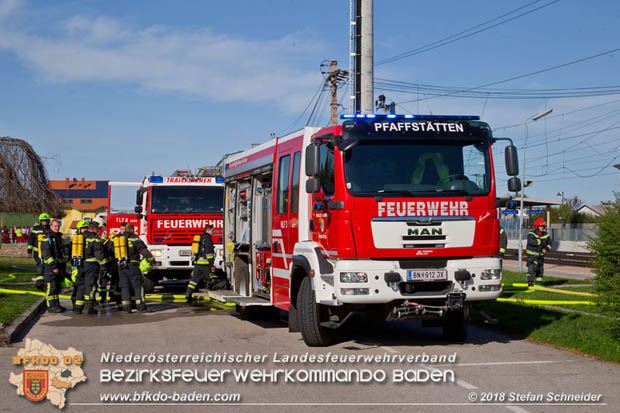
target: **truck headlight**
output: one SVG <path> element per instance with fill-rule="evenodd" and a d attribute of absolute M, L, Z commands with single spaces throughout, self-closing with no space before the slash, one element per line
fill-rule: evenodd
<path fill-rule="evenodd" d="M 367 273 L 363 272 L 341 272 L 340 275 L 340 282 L 345 283 L 364 283 L 368 281 Z"/>
<path fill-rule="evenodd" d="M 483 280 L 487 280 L 500 279 L 501 277 L 501 270 L 499 269 L 485 269 L 481 271 L 480 279 Z"/>
<path fill-rule="evenodd" d="M 162 255 L 162 250 L 157 249 L 155 250 L 151 250 L 151 253 L 153 257 L 161 257 Z"/>

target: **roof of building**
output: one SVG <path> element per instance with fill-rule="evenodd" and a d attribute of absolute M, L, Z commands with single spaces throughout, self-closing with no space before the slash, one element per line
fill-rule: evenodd
<path fill-rule="evenodd" d="M 584 205 L 577 209 L 577 212 L 582 212 L 583 209 L 587 208 L 591 210 L 591 211 L 599 216 L 605 215 L 605 211 L 607 207 L 606 205 Z"/>
<path fill-rule="evenodd" d="M 108 198 L 108 181 L 99 180 L 99 181 L 92 180 L 88 181 L 83 178 L 79 180 L 75 178 L 71 179 L 68 178 L 64 180 L 53 180 L 49 181 L 51 190 L 63 198 Z"/>

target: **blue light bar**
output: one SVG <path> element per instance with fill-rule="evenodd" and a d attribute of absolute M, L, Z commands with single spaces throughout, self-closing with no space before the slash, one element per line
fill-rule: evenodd
<path fill-rule="evenodd" d="M 163 177 L 161 176 L 154 176 L 154 175 L 149 177 L 149 182 L 152 183 L 163 183 Z"/>
<path fill-rule="evenodd" d="M 480 120 L 480 116 L 460 115 L 424 115 L 402 114 L 342 114 L 339 119 L 405 119 L 428 120 L 435 120 L 439 119 L 446 120 Z"/>
<path fill-rule="evenodd" d="M 224 177 L 220 176 L 216 177 L 216 183 L 224 183 Z"/>

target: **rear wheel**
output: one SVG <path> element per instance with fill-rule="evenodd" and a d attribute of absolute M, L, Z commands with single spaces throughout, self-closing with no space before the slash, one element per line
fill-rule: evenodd
<path fill-rule="evenodd" d="M 446 316 L 443 327 L 444 338 L 449 341 L 457 342 L 461 342 L 465 341 L 467 334 L 467 329 L 468 313 L 465 308 L 462 308 L 457 310 L 449 310 Z"/>
<path fill-rule="evenodd" d="M 321 326 L 321 322 L 329 320 L 329 314 L 326 307 L 316 303 L 315 294 L 312 288 L 310 277 L 305 277 L 301 283 L 297 299 L 297 307 L 299 318 L 299 325 L 304 342 L 309 346 L 325 346 L 330 345 L 333 341 L 333 331 Z"/>

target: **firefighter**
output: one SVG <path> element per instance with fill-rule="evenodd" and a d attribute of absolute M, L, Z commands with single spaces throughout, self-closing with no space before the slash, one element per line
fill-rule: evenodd
<path fill-rule="evenodd" d="M 97 290 L 100 300 L 100 304 L 104 304 L 107 299 L 107 286 L 110 279 L 109 270 L 111 261 L 114 256 L 113 251 L 113 243 L 110 250 L 109 240 L 105 235 L 105 230 L 106 222 L 100 217 L 96 217 L 91 221 L 97 224 L 98 228 L 97 232 L 101 239 L 102 239 L 103 245 L 104 258 L 100 264 L 100 270 L 97 282 Z"/>
<path fill-rule="evenodd" d="M 110 301 L 115 301 L 119 308 L 122 309 L 122 303 L 118 260 L 116 258 L 114 252 L 114 238 L 124 234 L 126 229 L 126 223 L 121 223 L 120 225 L 118 234 L 112 233 L 110 235 L 108 243 L 106 244 L 112 259 L 108 268 L 110 277 Z M 130 286 L 130 296 L 135 298 L 133 290 Z"/>
<path fill-rule="evenodd" d="M 99 227 L 95 222 L 89 223 L 87 231 L 83 232 L 85 240 L 84 251 L 84 260 L 83 267 L 79 275 L 83 282 L 76 298 L 84 300 L 84 312 L 87 314 L 97 314 L 98 312 L 95 308 L 95 292 L 100 269 L 100 262 L 104 260 L 103 244 L 97 233 Z M 79 314 L 82 309 L 78 301 L 76 301 L 76 309 Z"/>
<path fill-rule="evenodd" d="M 72 286 L 73 282 L 70 275 L 67 271 L 67 259 L 70 254 L 70 246 L 63 237 L 63 233 L 59 231 L 61 223 L 58 219 L 53 219 L 50 224 L 51 234 L 55 239 L 58 250 L 57 266 L 58 270 L 58 280 L 60 288 L 64 285 Z"/>
<path fill-rule="evenodd" d="M 528 233 L 526 248 L 528 273 L 527 278 L 528 286 L 532 286 L 536 281 L 536 284 L 542 284 L 543 280 L 544 266 L 544 256 L 547 251 L 551 251 L 552 247 L 552 241 L 548 233 L 545 232 L 546 224 L 543 219 L 537 219 L 534 224 L 534 230 Z"/>
<path fill-rule="evenodd" d="M 37 245 L 37 249 L 42 265 L 45 284 L 45 294 L 48 312 L 53 313 L 59 313 L 66 310 L 59 304 L 59 295 L 61 281 L 60 264 L 64 259 L 63 254 L 62 237 L 59 241 L 56 235 L 60 226 L 59 221 L 53 220 L 49 228 L 45 233 L 38 236 Z"/>
<path fill-rule="evenodd" d="M 33 227 L 27 244 L 27 253 L 29 257 L 33 257 L 36 264 L 36 275 L 35 282 L 36 288 L 43 291 L 45 287 L 45 284 L 43 272 L 43 267 L 39 256 L 38 245 L 38 236 L 47 234 L 51 218 L 48 213 L 41 213 L 39 216 L 39 224 Z"/>
<path fill-rule="evenodd" d="M 78 292 L 82 290 L 83 291 L 84 278 L 83 273 L 83 262 L 79 263 L 72 263 L 71 279 L 73 283 L 73 289 L 72 293 L 71 300 L 73 304 L 73 311 L 77 313 L 82 311 L 84 304 L 83 298 L 81 296 L 78 300 Z M 80 220 L 76 226 L 78 234 L 84 234 L 88 229 L 89 222 L 85 220 Z"/>
<path fill-rule="evenodd" d="M 442 181 L 450 175 L 450 171 L 445 161 L 441 152 L 427 152 L 420 155 L 417 160 L 411 180 L 411 183 L 416 184 L 428 184 L 433 185 Z M 433 169 L 437 177 L 435 180 L 433 173 Z"/>
<path fill-rule="evenodd" d="M 508 239 L 507 241 L 507 236 L 503 227 L 504 226 L 500 226 L 500 239 L 499 252 L 499 256 L 503 259 L 505 255 Z"/>
<path fill-rule="evenodd" d="M 125 266 L 120 268 L 119 274 L 120 278 L 123 311 L 131 314 L 131 287 L 136 295 L 135 302 L 137 311 L 146 313 L 147 309 L 145 298 L 143 284 L 142 272 L 148 272 L 152 266 L 154 259 L 144 243 L 134 232 L 134 228 L 133 224 L 127 224 L 123 235 L 127 242 L 127 261 Z M 145 259 L 140 260 L 141 256 Z"/>
<path fill-rule="evenodd" d="M 192 296 L 196 289 L 200 281 L 204 280 L 206 284 L 206 288 L 210 289 L 212 283 L 217 280 L 217 276 L 212 273 L 211 268 L 214 262 L 214 247 L 212 239 L 213 227 L 212 225 L 206 225 L 203 233 L 200 238 L 198 249 L 195 254 L 194 262 L 195 266 L 186 291 L 186 302 L 191 305 L 192 301 Z"/>

